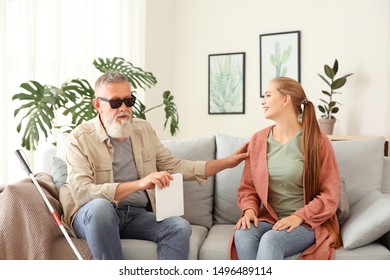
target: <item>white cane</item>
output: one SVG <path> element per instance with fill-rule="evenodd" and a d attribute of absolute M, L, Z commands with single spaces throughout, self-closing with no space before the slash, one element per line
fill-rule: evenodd
<path fill-rule="evenodd" d="M 81 255 L 70 238 L 61 221 L 58 216 L 58 215 L 50 203 L 43 191 L 41 187 L 35 178 L 30 168 L 22 154 L 22 152 L 20 149 L 15 151 L 16 155 L 21 163 L 23 168 L 27 173 L 31 179 L 44 201 L 49 210 L 53 216 L 57 224 L 60 228 L 67 241 L 79 260 L 83 260 L 82 256 Z"/>

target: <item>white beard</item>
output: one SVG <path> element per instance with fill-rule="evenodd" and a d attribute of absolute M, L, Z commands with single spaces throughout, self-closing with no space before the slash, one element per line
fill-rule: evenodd
<path fill-rule="evenodd" d="M 112 121 L 107 121 L 104 125 L 107 133 L 110 137 L 115 138 L 126 138 L 130 136 L 130 129 L 132 125 L 132 119 L 130 114 L 122 112 L 123 113 L 118 114 Z M 124 116 L 125 115 L 130 117 L 126 120 L 122 120 L 122 122 L 118 122 L 116 119 L 120 116 Z"/>

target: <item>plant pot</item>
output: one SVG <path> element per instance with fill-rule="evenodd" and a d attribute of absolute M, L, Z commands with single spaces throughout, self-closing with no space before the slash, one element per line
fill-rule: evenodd
<path fill-rule="evenodd" d="M 333 133 L 334 125 L 336 121 L 336 119 L 320 119 L 318 120 L 321 131 L 327 135 L 332 135 Z"/>

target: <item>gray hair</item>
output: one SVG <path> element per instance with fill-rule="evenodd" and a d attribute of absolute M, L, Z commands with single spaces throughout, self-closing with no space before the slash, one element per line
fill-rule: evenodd
<path fill-rule="evenodd" d="M 127 77 L 123 74 L 119 72 L 107 72 L 99 77 L 96 81 L 95 84 L 95 92 L 101 86 L 107 84 L 123 82 L 125 81 L 128 82 L 128 81 Z"/>

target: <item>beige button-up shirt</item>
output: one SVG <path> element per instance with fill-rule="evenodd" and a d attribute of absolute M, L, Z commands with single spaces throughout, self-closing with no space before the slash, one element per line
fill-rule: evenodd
<path fill-rule="evenodd" d="M 97 117 L 80 125 L 71 132 L 67 139 L 67 146 L 66 159 L 68 171 L 68 179 L 67 184 L 62 187 L 60 191 L 60 201 L 63 207 L 63 221 L 67 227 L 71 229 L 75 213 L 84 205 L 88 202 L 96 198 L 104 198 L 110 201 L 116 206 L 118 202 L 114 198 L 118 183 L 113 182 L 113 169 L 112 165 L 113 161 L 114 149 L 104 128 L 100 121 L 99 115 Z M 160 171 L 167 171 L 171 173 L 183 173 L 183 180 L 195 180 L 201 185 L 208 179 L 205 177 L 206 167 L 206 161 L 196 161 L 182 160 L 174 157 L 170 151 L 163 146 L 150 124 L 143 120 L 137 119 L 133 119 L 130 135 L 134 157 L 138 173 L 140 178 L 144 177 L 153 172 Z M 155 207 L 154 190 L 147 190 L 147 192 L 154 212 Z"/>

